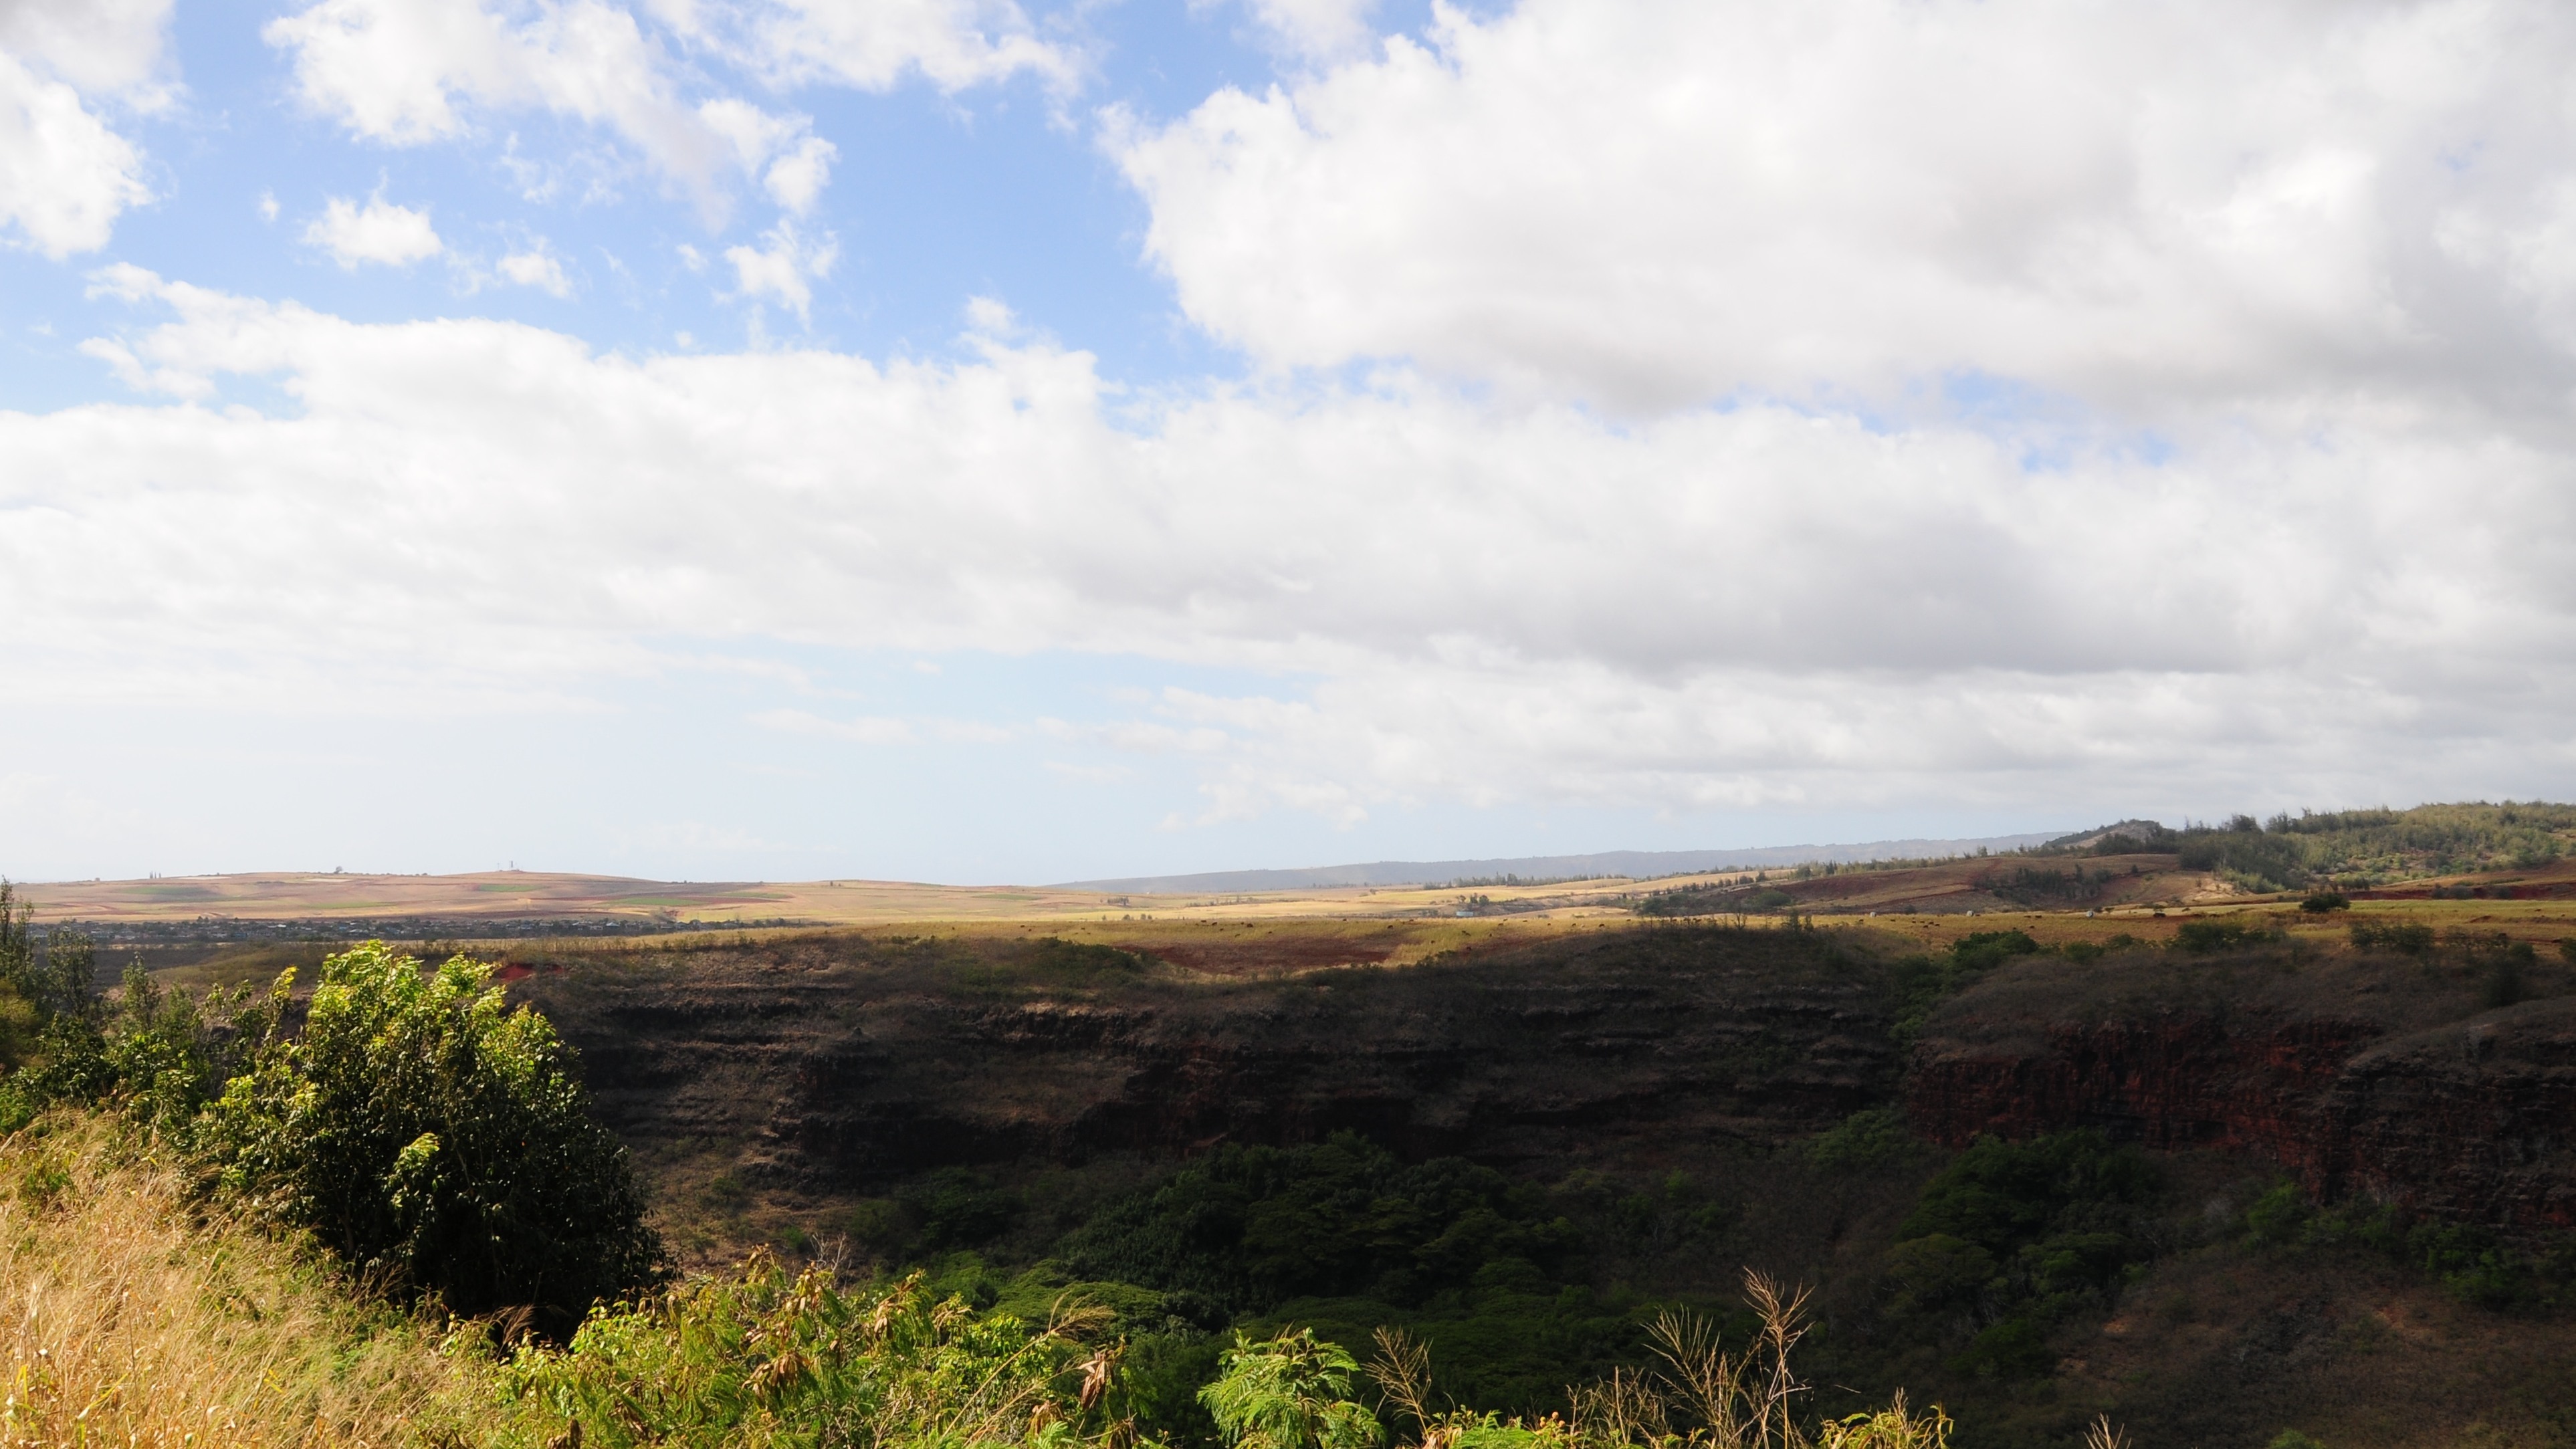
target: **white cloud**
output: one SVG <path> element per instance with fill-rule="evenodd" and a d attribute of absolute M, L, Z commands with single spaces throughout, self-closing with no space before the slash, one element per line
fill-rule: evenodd
<path fill-rule="evenodd" d="M 1026 14 L 1010 0 L 759 0 L 730 4 L 715 0 L 663 0 L 654 7 L 677 31 L 763 74 L 772 85 L 836 84 L 883 92 L 915 73 L 950 92 L 1031 72 L 1058 85 L 1070 84 L 1079 71 L 1079 59 L 1063 47 L 1038 39 Z"/>
<path fill-rule="evenodd" d="M 1528 0 L 1489 20 L 1441 6 L 1424 42 L 1390 38 L 1379 55 L 1258 96 L 1227 89 L 1165 128 L 1114 120 L 1109 143 L 1153 208 L 1148 243 L 1194 321 L 1274 367 L 1408 357 L 1442 373 L 1639 413 L 1750 393 L 1888 409 L 1979 375 L 2157 420 L 2175 409 L 2263 407 L 2356 391 L 2472 395 L 2501 406 L 2558 408 L 2576 376 L 2562 303 L 2572 240 L 2563 203 L 2576 179 L 2563 82 L 2576 60 L 2576 10 L 2538 0 L 2131 6 L 2046 0 L 1827 0 L 1785 8 L 1743 0 L 1673 5 Z"/>
<path fill-rule="evenodd" d="M 151 200 L 140 151 L 102 118 L 94 103 L 110 100 L 130 111 L 149 112 L 166 107 L 173 91 L 160 74 L 170 0 L 8 0 L 0 5 L 0 236 L 55 259 L 104 247 L 122 211 Z"/>
<path fill-rule="evenodd" d="M 812 281 L 828 275 L 837 258 L 837 244 L 828 234 L 818 240 L 803 237 L 790 221 L 782 221 L 761 236 L 764 247 L 732 246 L 723 255 L 735 267 L 737 295 L 755 300 L 771 297 L 803 317 L 809 313 Z"/>
<path fill-rule="evenodd" d="M 303 10 L 271 21 L 262 33 L 271 45 L 293 52 L 300 91 L 308 104 L 372 140 L 404 145 L 459 138 L 474 130 L 478 114 L 537 109 L 607 129 L 698 200 L 711 222 L 722 219 L 733 179 L 755 180 L 791 214 L 808 212 L 827 179 L 835 148 L 809 133 L 807 118 L 767 110 L 731 93 L 690 98 L 708 88 L 687 58 L 699 52 L 747 69 L 775 89 L 820 83 L 883 91 L 916 72 L 949 91 L 1031 71 L 1066 82 L 1075 70 L 1065 51 L 1036 39 L 1024 14 L 1006 0 L 779 0 L 734 5 L 667 0 L 640 11 L 606 0 L 319 0 Z"/>
<path fill-rule="evenodd" d="M 831 165 L 838 150 L 822 138 L 807 136 L 769 165 L 764 177 L 764 185 L 774 200 L 791 214 L 802 216 L 808 214 L 828 180 Z"/>
<path fill-rule="evenodd" d="M 1246 11 L 1275 46 L 1293 56 L 1315 59 L 1340 59 L 1366 48 L 1376 39 L 1368 18 L 1377 7 L 1376 0 L 1245 0 Z"/>
<path fill-rule="evenodd" d="M 697 197 L 712 217 L 722 214 L 724 179 L 738 170 L 754 174 L 771 149 L 804 129 L 799 119 L 772 116 L 735 98 L 721 97 L 693 105 L 682 96 L 678 70 L 662 45 L 644 32 L 630 12 L 600 0 L 537 0 L 508 15 L 477 0 L 324 0 L 301 12 L 274 20 L 262 32 L 271 45 L 294 51 L 298 83 L 306 102 L 367 138 L 400 145 L 460 137 L 471 129 L 475 110 L 541 109 L 609 129 Z"/>
<path fill-rule="evenodd" d="M 1200 762 L 1214 819 L 1292 808 L 1339 820 L 1415 800 L 1803 806 L 2023 802 L 2043 796 L 2345 800 L 2576 785 L 2576 461 L 2554 438 L 2499 431 L 2484 412 L 2318 404 L 2289 426 L 2238 417 L 2176 430 L 2156 456 L 2084 436 L 1927 422 L 1900 430 L 1758 402 L 1615 426 L 1581 407 L 1511 404 L 1393 375 L 1371 389 L 1225 390 L 1114 398 L 1084 354 L 981 337 L 975 362 L 875 362 L 819 351 L 625 359 L 539 329 L 477 320 L 373 326 L 165 282 L 129 267 L 100 273 L 99 290 L 177 315 L 91 348 L 141 387 L 211 399 L 231 374 L 275 375 L 300 408 L 288 418 L 196 405 L 97 406 L 0 417 L 0 501 L 23 521 L 0 538 L 0 603 L 31 651 L 11 695 L 246 699 L 297 709 L 576 696 L 593 682 L 649 671 L 674 639 L 701 653 L 773 640 L 902 652 L 1087 650 L 1282 672 L 1314 682 L 1236 697 L 1166 691 L 1118 723 L 1041 732 Z M 855 738 L 936 737 L 931 722 L 765 721 Z"/>
<path fill-rule="evenodd" d="M 0 5 L 0 50 L 30 61 L 90 95 L 114 96 L 139 109 L 159 109 L 173 98 L 162 71 L 172 0 L 8 0 Z"/>
<path fill-rule="evenodd" d="M 0 228 L 13 229 L 20 243 L 55 259 L 105 246 L 122 211 L 150 199 L 137 149 L 87 110 L 72 85 L 40 78 L 12 56 L 0 52 Z"/>
<path fill-rule="evenodd" d="M 558 298 L 570 298 L 572 288 L 559 259 L 541 237 L 526 250 L 503 256 L 497 265 L 498 273 L 514 284 L 540 289 Z"/>
<path fill-rule="evenodd" d="M 379 194 L 362 206 L 345 198 L 329 198 L 323 215 L 308 225 L 303 240 L 328 252 L 342 269 L 353 269 L 364 263 L 401 267 L 440 256 L 445 249 L 426 212 L 386 202 Z"/>

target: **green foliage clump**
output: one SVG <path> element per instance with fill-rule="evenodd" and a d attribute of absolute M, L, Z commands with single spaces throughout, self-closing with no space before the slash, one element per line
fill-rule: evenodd
<path fill-rule="evenodd" d="M 1199 1394 L 1221 1432 L 1239 1449 L 1373 1449 L 1385 1439 L 1384 1428 L 1367 1408 L 1350 1398 L 1358 1363 L 1340 1345 L 1317 1340 L 1312 1329 L 1300 1329 L 1257 1343 L 1239 1333 L 1234 1347 L 1223 1356 L 1220 1375 Z"/>
<path fill-rule="evenodd" d="M 2426 805 L 2403 811 L 2383 809 L 2277 816 L 2268 832 L 2300 840 L 2308 866 L 2317 873 L 2385 878 L 2504 867 L 2533 868 L 2567 853 L 2569 832 L 2576 832 L 2576 806 L 2506 801 Z"/>
<path fill-rule="evenodd" d="M 1917 1416 L 1899 1393 L 1886 1408 L 1812 1425 L 1795 1410 L 1810 1387 L 1791 1369 L 1790 1354 L 1807 1332 L 1804 1289 L 1793 1292 L 1748 1271 L 1746 1302 L 1753 1326 L 1749 1340 L 1728 1350 L 1710 1320 L 1683 1313 L 1660 1313 L 1647 1330 L 1650 1364 L 1567 1387 L 1568 1412 L 1511 1416 L 1460 1405 L 1444 1406 L 1432 1383 L 1429 1343 L 1383 1327 L 1373 1335 L 1378 1352 L 1367 1369 L 1389 1419 L 1413 1422 L 1421 1449 L 1889 1449 L 1947 1449 L 1952 1422 L 1939 1408 Z M 1355 1360 L 1310 1329 L 1292 1329 L 1264 1342 L 1241 1337 L 1204 1395 L 1227 1441 L 1238 1449 L 1369 1449 L 1385 1435 L 1377 1416 L 1353 1397 Z"/>
<path fill-rule="evenodd" d="M 2350 899 L 2338 890 L 2323 890 L 2312 893 L 2302 900 L 2300 909 L 2305 913 L 2321 915 L 2337 911 L 2350 910 Z"/>
<path fill-rule="evenodd" d="M 1833 1169 L 1868 1167 L 1896 1159 L 1916 1149 L 1918 1145 L 1899 1108 L 1883 1107 L 1858 1111 L 1810 1141 L 1806 1148 L 1808 1159 L 1818 1167 Z"/>
<path fill-rule="evenodd" d="M 2223 828 L 2196 827 L 2183 831 L 2177 845 L 2177 863 L 2185 869 L 2210 871 L 2246 888 L 2259 891 L 2284 891 L 2307 880 L 2311 872 L 2304 843 L 2289 834 L 2267 832 L 2249 816 L 2238 816 Z"/>
<path fill-rule="evenodd" d="M 1083 1275 L 1196 1294 L 1235 1312 L 1257 1312 L 1295 1298 L 1360 1295 L 1397 1305 L 1417 1304 L 1440 1289 L 1466 1287 L 1487 1266 L 1507 1258 L 1543 1268 L 1573 1247 L 1577 1233 L 1537 1189 L 1460 1159 L 1446 1157 L 1409 1167 L 1356 1134 L 1342 1133 L 1320 1144 L 1288 1149 L 1227 1145 L 1180 1172 L 1157 1190 L 1112 1205 L 1059 1246 L 1060 1253 Z"/>
<path fill-rule="evenodd" d="M 221 1187 L 267 1216 L 306 1230 L 359 1272 L 398 1289 L 437 1296 L 454 1312 L 477 1314 L 525 1305 L 550 1332 L 567 1331 L 592 1304 L 655 1281 L 662 1259 L 621 1145 L 592 1119 L 569 1053 L 544 1018 L 527 1008 L 509 1012 L 486 964 L 459 957 L 426 974 L 418 961 L 372 942 L 327 960 L 299 1037 L 270 1039 L 206 1110 L 195 1140 Z"/>
<path fill-rule="evenodd" d="M 1894 1313 L 1970 1329 L 1975 1336 L 1953 1368 L 1984 1376 L 2045 1371 L 2039 1329 L 2079 1307 L 2098 1306 L 2156 1252 L 2149 1211 L 2162 1188 L 2153 1166 L 2134 1149 L 2115 1147 L 2094 1130 L 2078 1130 L 2017 1144 L 1983 1136 L 1933 1179 L 1901 1229 L 1886 1262 Z"/>
<path fill-rule="evenodd" d="M 830 1445 L 1063 1449 L 1137 1441 L 1122 1431 L 1116 1394 L 1120 1344 L 1097 1339 L 1101 1316 L 1069 1303 L 1041 1324 L 932 1295 L 918 1274 L 881 1290 L 843 1291 L 827 1268 L 811 1267 L 792 1277 L 772 1259 L 757 1256 L 737 1275 L 699 1279 L 651 1298 L 596 1308 L 562 1350 L 522 1350 L 503 1370 L 504 1386 L 540 1426 L 579 1426 L 553 1441 L 622 1449 L 650 1446 L 800 1449 Z"/>

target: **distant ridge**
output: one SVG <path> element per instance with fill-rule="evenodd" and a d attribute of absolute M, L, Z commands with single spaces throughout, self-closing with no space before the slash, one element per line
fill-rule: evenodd
<path fill-rule="evenodd" d="M 1249 870 L 1067 882 L 1059 888 L 1152 894 L 1270 891 L 1345 886 L 1437 885 L 1460 880 L 1508 876 L 1548 879 L 1618 876 L 1641 878 L 1711 870 L 1963 855 L 1982 849 L 2003 851 L 2043 845 L 2062 837 L 2059 831 L 1974 839 L 1911 839 L 1852 844 L 1819 844 L 1725 850 L 1681 851 L 1620 851 L 1579 855 L 1415 862 L 1390 861 L 1294 869 Z"/>

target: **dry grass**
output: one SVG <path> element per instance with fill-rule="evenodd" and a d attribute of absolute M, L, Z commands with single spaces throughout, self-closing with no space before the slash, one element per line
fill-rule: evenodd
<path fill-rule="evenodd" d="M 0 1432 L 9 1445 L 185 1446 L 381 1445 L 482 1439 L 474 1406 L 494 1403 L 481 1356 L 447 1349 L 433 1330 L 416 1317 L 360 1305 L 329 1274 L 290 1247 L 233 1222 L 193 1222 L 176 1171 L 126 1158 L 101 1120 L 57 1115 L 0 1142 L 0 1373 L 6 1385 Z"/>

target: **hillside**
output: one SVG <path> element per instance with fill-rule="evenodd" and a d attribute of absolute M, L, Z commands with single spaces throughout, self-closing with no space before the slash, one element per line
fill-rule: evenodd
<path fill-rule="evenodd" d="M 1351 936 L 1297 956 L 1299 930 L 1176 924 L 1079 941 L 1006 932 L 799 935 L 719 945 L 522 947 L 520 989 L 584 1048 L 603 1112 L 638 1149 L 673 1239 L 709 1263 L 756 1241 L 947 1263 L 955 1281 L 1004 1297 L 1091 1274 L 1126 1275 L 1182 1319 L 1416 1324 L 1481 1392 L 1544 1407 L 1551 1380 L 1631 1353 L 1636 1294 L 1722 1302 L 1742 1262 L 1815 1284 L 1830 1323 L 1812 1350 L 1855 1405 L 1901 1385 L 1951 1406 L 1966 1447 L 2057 1442 L 2098 1410 L 2173 1442 L 2258 1445 L 2295 1426 L 2337 1445 L 2442 1443 L 2478 1424 L 2509 1442 L 2544 1442 L 2576 1407 L 2576 1333 L 2545 1265 L 2477 1278 L 2480 1252 L 2543 1264 L 2576 1185 L 2562 1086 L 2575 985 L 2554 946 L 2576 913 L 2545 901 L 2367 902 L 2354 913 L 2396 923 L 2429 917 L 2426 954 L 2351 950 L 2344 919 L 2242 904 L 2166 915 L 1889 916 L 1811 931 L 1705 924 L 1492 937 L 1410 967 L 1359 965 Z M 1390 1159 L 1285 1157 L 1257 1170 L 1282 1193 L 1315 1172 L 1403 1196 L 1406 1171 L 1498 1172 L 1494 1211 L 1554 1235 L 1408 1288 L 1369 1274 L 1226 1288 L 1116 1234 L 1159 1231 L 1133 1207 L 1244 1147 L 1319 1152 L 1342 1131 Z M 2144 1150 L 2137 1197 L 2033 1209 L 2091 1223 L 2099 1266 L 2010 1268 L 2050 1240 L 1999 1227 L 1985 1308 L 1943 1300 L 1904 1250 L 1978 1133 L 2041 1145 L 2082 1127 Z M 2306 1203 L 2372 1203 L 2454 1235 L 2426 1262 L 2346 1238 L 2263 1237 L 2285 1179 Z M 2232 923 L 2251 942 L 2203 952 L 2164 944 L 2193 921 Z M 2026 923 L 2060 945 L 2023 957 L 1987 943 Z M 2513 962 L 2515 1005 L 2489 1006 L 2501 963 Z"/>

